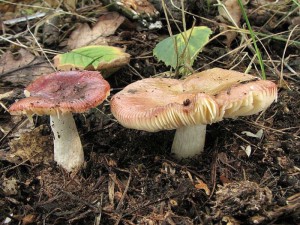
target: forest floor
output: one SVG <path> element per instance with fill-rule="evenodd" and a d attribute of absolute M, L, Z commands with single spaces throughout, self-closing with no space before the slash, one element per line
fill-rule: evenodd
<path fill-rule="evenodd" d="M 48 116 L 33 116 L 33 123 L 25 116 L 11 116 L 7 109 L 16 100 L 24 98 L 23 89 L 39 75 L 54 72 L 50 63 L 54 55 L 76 48 L 78 43 L 96 31 L 78 30 L 79 24 L 85 24 L 92 28 L 99 17 L 110 13 L 100 2 L 68 1 L 77 3 L 76 10 L 69 5 L 61 4 L 64 13 L 54 16 L 57 30 L 45 26 L 57 11 L 53 11 L 57 6 L 36 1 L 25 0 L 21 1 L 4 1 L 0 7 L 2 15 L 0 49 L 0 224 L 171 224 L 300 224 L 300 42 L 299 7 L 294 1 L 261 1 L 260 5 L 252 0 L 246 7 L 250 22 L 254 30 L 263 34 L 258 45 L 262 53 L 267 79 L 275 82 L 278 86 L 278 99 L 264 112 L 251 116 L 225 120 L 208 126 L 205 149 L 202 155 L 182 160 L 176 159 L 170 152 L 175 130 L 152 133 L 124 128 L 116 120 L 110 112 L 109 101 L 113 95 L 130 83 L 152 76 L 166 76 L 170 69 L 153 57 L 152 51 L 157 42 L 169 36 L 163 11 L 157 19 L 162 21 L 163 29 L 151 29 L 143 28 L 138 20 L 125 19 L 117 25 L 111 34 L 100 39 L 107 44 L 124 48 L 131 56 L 131 63 L 107 78 L 112 88 L 111 95 L 102 105 L 86 113 L 74 115 L 84 148 L 85 166 L 75 174 L 68 174 L 53 162 L 53 150 L 52 137 Z M 235 32 L 231 35 L 215 37 L 227 26 L 214 4 L 207 6 L 207 1 L 199 1 L 192 6 L 187 4 L 187 11 L 199 16 L 186 15 L 187 26 L 191 26 L 194 19 L 196 25 L 205 25 L 212 29 L 214 39 L 207 44 L 197 58 L 193 67 L 197 71 L 217 67 L 245 72 L 249 66 L 251 74 L 260 75 L 259 64 L 253 54 L 253 44 L 248 33 Z M 34 19 L 12 21 L 23 16 L 24 12 L 35 15 Z M 243 27 L 246 21 L 238 12 L 238 26 Z M 36 12 L 47 12 L 42 17 L 36 16 Z M 178 32 L 174 23 L 172 27 L 174 34 Z M 75 37 L 71 33 L 77 30 L 80 34 Z M 257 132 L 264 135 L 256 137 Z"/>

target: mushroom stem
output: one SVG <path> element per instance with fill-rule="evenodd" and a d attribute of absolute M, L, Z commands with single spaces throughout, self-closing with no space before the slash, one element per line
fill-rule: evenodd
<path fill-rule="evenodd" d="M 84 157 L 83 148 L 81 142 L 72 113 L 66 113 L 57 116 L 55 115 L 50 115 L 50 122 L 51 126 L 54 136 L 54 160 L 61 166 L 69 172 L 79 169 L 82 165 L 84 161 Z"/>
<path fill-rule="evenodd" d="M 201 154 L 204 148 L 206 132 L 206 125 L 191 125 L 193 126 L 188 126 L 177 128 L 176 131 L 172 146 L 172 153 L 173 153 L 179 158 L 183 158 L 192 157 L 198 154 Z"/>

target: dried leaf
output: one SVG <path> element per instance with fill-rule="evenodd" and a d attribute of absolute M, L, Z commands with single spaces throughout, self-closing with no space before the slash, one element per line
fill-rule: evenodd
<path fill-rule="evenodd" d="M 221 176 L 220 174 L 220 180 L 223 185 L 231 182 L 223 173 Z"/>
<path fill-rule="evenodd" d="M 74 10 L 75 12 L 77 1 L 79 0 L 45 0 L 46 3 L 52 8 L 57 8 L 61 6 L 62 5 L 68 9 L 68 10 L 73 12 Z"/>
<path fill-rule="evenodd" d="M 247 147 L 246 145 L 246 148 L 243 146 L 240 147 L 244 150 L 248 157 L 250 157 L 252 150 L 250 145 L 248 145 Z"/>
<path fill-rule="evenodd" d="M 8 178 L 4 178 L 2 182 L 2 189 L 5 194 L 9 196 L 18 194 L 18 186 L 16 178 L 12 177 Z"/>
<path fill-rule="evenodd" d="M 171 205 L 171 206 L 175 207 L 178 206 L 178 202 L 174 199 L 170 199 L 169 201 Z"/>
<path fill-rule="evenodd" d="M 113 208 L 114 204 L 115 192 L 115 186 L 116 174 L 114 173 L 110 174 L 109 173 L 109 178 L 110 178 L 108 182 L 108 196 L 110 204 Z"/>
<path fill-rule="evenodd" d="M 241 223 L 237 220 L 234 218 L 230 216 L 225 216 L 222 218 L 222 222 L 224 222 L 224 224 L 229 225 L 240 225 Z"/>
<path fill-rule="evenodd" d="M 30 214 L 26 215 L 26 216 L 22 218 L 22 225 L 25 225 L 32 224 L 34 221 L 35 223 L 36 215 L 33 214 Z"/>
<path fill-rule="evenodd" d="M 176 173 L 176 169 L 170 164 L 166 162 L 163 162 L 162 164 L 161 173 L 174 175 Z"/>
<path fill-rule="evenodd" d="M 195 184 L 195 188 L 200 189 L 205 191 L 206 195 L 210 196 L 208 195 L 210 195 L 210 191 L 206 183 L 205 183 L 201 180 L 198 178 L 197 179 L 197 184 Z"/>
<path fill-rule="evenodd" d="M 83 24 L 79 25 L 79 27 L 71 33 L 70 37 L 67 44 L 69 49 L 73 49 L 89 45 L 107 45 L 107 40 L 109 40 L 107 37 L 115 33 L 115 32 L 120 25 L 124 22 L 125 18 L 116 12 L 111 12 L 104 15 L 99 18 L 97 23 L 92 27 L 94 28 L 90 28 L 88 24 Z"/>
<path fill-rule="evenodd" d="M 2 56 L 0 62 L 0 73 L 4 73 L 23 66 L 27 65 L 34 60 L 35 56 L 28 51 L 24 49 L 18 49 L 20 50 L 6 51 Z"/>
<path fill-rule="evenodd" d="M 234 26 L 234 22 L 237 26 L 240 26 L 240 21 L 242 14 L 241 9 L 239 5 L 237 0 L 227 0 L 223 1 L 223 3 L 224 6 L 219 6 L 218 9 L 220 17 L 221 22 L 232 25 L 233 24 Z M 237 34 L 238 33 L 231 31 L 229 31 L 224 34 L 226 37 L 226 43 L 227 47 L 230 47 L 231 44 L 234 39 L 236 38 Z M 222 26 L 222 30 L 224 31 L 228 29 L 226 26 Z M 224 8 L 225 7 L 226 7 L 226 11 Z M 229 12 L 229 16 L 228 14 Z"/>
<path fill-rule="evenodd" d="M 119 1 L 119 6 L 121 6 L 126 15 L 127 15 L 133 19 L 143 18 L 148 20 L 150 21 L 159 16 L 159 12 L 156 9 L 149 1 L 145 0 L 116 0 Z"/>
<path fill-rule="evenodd" d="M 13 84 L 13 86 L 26 86 L 34 80 L 40 75 L 44 73 L 44 75 L 55 71 L 44 59 L 35 56 L 26 49 L 20 49 L 15 51 L 7 51 L 1 56 L 0 61 L 0 73 L 8 73 L 10 76 L 1 76 L 1 80 L 3 83 L 8 82 Z"/>
<path fill-rule="evenodd" d="M 14 93 L 14 91 L 8 91 L 8 92 L 1 94 L 0 95 L 0 100 L 3 99 L 11 97 Z"/>
<path fill-rule="evenodd" d="M 44 134 L 45 126 L 43 125 L 38 127 L 31 131 L 27 132 L 21 134 L 20 138 L 12 139 L 9 144 L 11 148 L 11 151 L 5 153 L 2 157 L 11 162 L 18 163 L 18 162 L 28 160 L 32 163 L 48 163 L 53 160 L 53 141 L 50 135 Z"/>
<path fill-rule="evenodd" d="M 261 129 L 255 134 L 251 132 L 247 131 L 240 132 L 243 134 L 247 135 L 247 136 L 256 138 L 261 139 L 263 135 L 263 129 Z"/>
<path fill-rule="evenodd" d="M 66 8 L 70 11 L 74 12 L 76 9 L 77 0 L 64 0 L 63 3 Z"/>

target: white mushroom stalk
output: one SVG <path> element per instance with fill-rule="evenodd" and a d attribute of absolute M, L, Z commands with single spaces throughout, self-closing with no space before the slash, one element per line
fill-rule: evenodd
<path fill-rule="evenodd" d="M 50 115 L 50 122 L 51 126 L 54 136 L 54 160 L 61 166 L 68 171 L 75 171 L 79 169 L 83 165 L 84 161 L 84 153 L 79 134 L 77 130 L 75 122 L 72 113 L 68 112 L 60 115 Z"/>
<path fill-rule="evenodd" d="M 205 143 L 206 129 L 206 125 L 200 125 L 194 125 L 183 127 L 177 128 L 176 131 L 172 146 L 172 153 L 174 153 L 176 157 L 181 158 L 193 157 L 194 156 L 202 153 L 204 148 Z"/>

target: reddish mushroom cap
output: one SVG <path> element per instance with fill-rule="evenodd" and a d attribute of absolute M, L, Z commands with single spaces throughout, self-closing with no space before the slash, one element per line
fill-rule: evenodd
<path fill-rule="evenodd" d="M 119 122 L 126 127 L 140 130 L 153 131 L 157 131 L 167 129 L 177 129 L 178 127 L 189 126 L 199 124 L 208 124 L 220 121 L 224 118 L 230 118 L 254 114 L 267 108 L 277 97 L 277 87 L 273 82 L 259 79 L 257 77 L 234 71 L 215 68 L 189 76 L 186 80 L 179 80 L 164 78 L 148 78 L 130 84 L 111 98 L 111 111 Z"/>
<path fill-rule="evenodd" d="M 10 107 L 9 112 L 14 115 L 21 114 L 37 114 L 41 115 L 46 114 L 53 115 L 61 113 L 71 112 L 80 113 L 86 111 L 91 108 L 95 107 L 104 101 L 110 92 L 110 86 L 108 82 L 104 80 L 100 73 L 96 71 L 68 71 L 66 72 L 58 72 L 42 76 L 37 79 L 26 88 L 25 92 L 29 93 L 29 97 L 22 99 L 15 103 Z"/>

